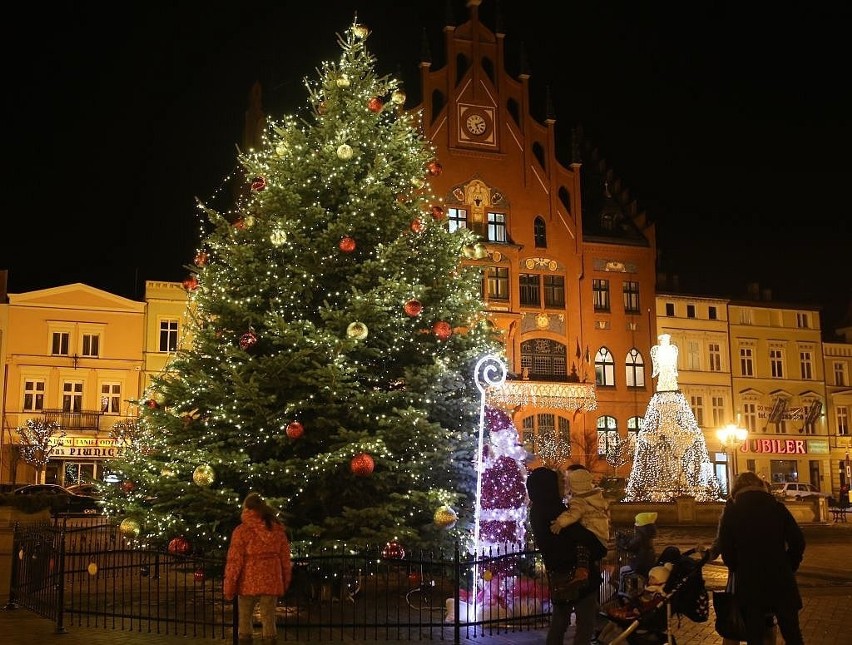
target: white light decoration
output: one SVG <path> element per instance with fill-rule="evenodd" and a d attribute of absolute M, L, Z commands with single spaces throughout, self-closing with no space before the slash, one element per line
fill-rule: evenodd
<path fill-rule="evenodd" d="M 494 404 L 509 408 L 528 405 L 561 409 L 573 411 L 591 411 L 597 408 L 596 394 L 594 384 L 588 383 L 554 382 L 522 381 L 508 381 L 499 388 L 493 388 L 489 390 L 489 400 Z"/>

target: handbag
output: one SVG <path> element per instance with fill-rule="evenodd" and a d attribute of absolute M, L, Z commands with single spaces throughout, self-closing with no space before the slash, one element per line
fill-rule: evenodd
<path fill-rule="evenodd" d="M 574 602 L 579 596 L 579 592 L 582 585 L 574 581 L 575 570 L 573 568 L 567 571 L 556 571 L 548 572 L 548 581 L 551 601 L 558 602 Z"/>
<path fill-rule="evenodd" d="M 736 641 L 747 641 L 745 624 L 741 610 L 736 601 L 735 594 L 735 582 L 733 572 L 729 572 L 727 586 L 725 591 L 712 591 L 715 615 L 715 631 L 724 638 Z"/>

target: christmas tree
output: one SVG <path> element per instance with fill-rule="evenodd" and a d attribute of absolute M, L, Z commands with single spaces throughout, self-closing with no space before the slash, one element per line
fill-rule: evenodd
<path fill-rule="evenodd" d="M 624 501 L 642 501 L 665 502 L 680 496 L 692 496 L 698 501 L 715 501 L 721 498 L 721 485 L 714 473 L 703 434 L 683 393 L 678 389 L 677 374 L 678 347 L 670 343 L 670 336 L 662 333 L 659 337 L 659 344 L 652 347 L 653 376 L 658 378 L 656 391 L 649 402 L 644 419 L 644 424 L 637 437 L 632 471 L 628 480 Z"/>
<path fill-rule="evenodd" d="M 466 228 L 450 233 L 440 203 L 430 192 L 429 178 L 442 170 L 418 125 L 418 115 L 404 110 L 405 95 L 398 80 L 378 74 L 366 44 L 369 31 L 355 21 L 338 40 L 342 51 L 338 62 L 323 62 L 317 79 L 305 81 L 309 104 L 303 112 L 269 124 L 261 147 L 239 155 L 248 190 L 229 213 L 200 204 L 204 221 L 199 249 L 184 285 L 190 293 L 192 343 L 152 383 L 141 404 L 137 439 L 111 467 L 123 481 L 107 493 L 106 512 L 124 516 L 123 532 L 137 540 L 202 553 L 221 552 L 239 518 L 241 501 L 249 491 L 258 491 L 280 510 L 293 539 L 319 545 L 398 543 L 404 548 L 447 546 L 470 537 L 475 511 L 478 398 L 471 374 L 477 358 L 497 347 L 483 313 L 479 270 L 460 263 L 463 255 L 478 239 Z"/>

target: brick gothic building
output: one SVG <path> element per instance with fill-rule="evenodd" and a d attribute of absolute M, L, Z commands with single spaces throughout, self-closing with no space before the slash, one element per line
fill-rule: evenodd
<path fill-rule="evenodd" d="M 446 65 L 434 70 L 427 50 L 420 61 L 421 105 L 411 108 L 422 113 L 423 132 L 433 144 L 443 171 L 430 179 L 433 191 L 440 199 L 449 228 L 468 227 L 480 234 L 483 243 L 465 259 L 483 268 L 483 293 L 489 316 L 504 338 L 510 376 L 502 403 L 508 406 L 527 446 L 539 454 L 562 454 L 570 442 L 571 459 L 601 473 L 625 475 L 629 470 L 620 459 L 603 457 L 614 453 L 630 431 L 637 432 L 653 389 L 649 349 L 656 341 L 654 319 L 656 242 L 654 229 L 577 131 L 572 134 L 572 158 L 566 165 L 556 157 L 556 123 L 551 108 L 543 125 L 530 115 L 529 74 L 513 77 L 505 70 L 503 33 L 492 31 L 478 19 L 479 0 L 468 0 L 468 20 L 459 26 L 446 25 L 443 31 Z M 246 148 L 258 142 L 264 118 L 258 84 L 251 91 L 244 135 Z"/>

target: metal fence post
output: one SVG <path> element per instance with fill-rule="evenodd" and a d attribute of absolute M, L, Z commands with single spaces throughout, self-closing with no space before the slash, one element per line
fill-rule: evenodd
<path fill-rule="evenodd" d="M 57 556 L 54 559 L 55 565 L 58 561 L 57 612 L 57 622 L 56 633 L 65 633 L 64 622 L 65 559 L 66 543 L 66 533 L 67 517 L 64 517 L 62 525 L 59 534 L 59 547 Z"/>
<path fill-rule="evenodd" d="M 461 641 L 460 634 L 460 608 L 461 610 L 460 601 L 461 577 L 462 576 L 460 560 L 460 552 L 458 543 L 456 543 L 454 553 L 455 584 L 454 585 L 454 616 L 453 623 L 454 645 L 460 645 Z"/>
<path fill-rule="evenodd" d="M 9 610 L 18 608 L 15 600 L 15 595 L 19 581 L 19 577 L 20 561 L 18 555 L 21 548 L 21 542 L 19 532 L 19 522 L 16 521 L 12 528 L 11 574 L 9 583 L 9 597 L 5 609 Z"/>

